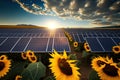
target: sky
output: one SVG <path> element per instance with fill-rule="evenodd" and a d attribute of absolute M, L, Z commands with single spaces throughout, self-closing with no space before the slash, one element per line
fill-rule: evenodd
<path fill-rule="evenodd" d="M 120 0 L 0 0 L 0 25 L 11 25 L 24 24 L 28 24 L 41 26 L 45 26 L 49 27 L 49 25 L 54 25 L 57 27 L 67 27 L 72 28 L 76 27 L 81 28 L 89 28 L 96 27 L 111 26 L 120 25 Z"/>

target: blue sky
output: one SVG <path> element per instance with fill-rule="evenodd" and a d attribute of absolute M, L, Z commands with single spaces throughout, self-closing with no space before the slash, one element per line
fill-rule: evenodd
<path fill-rule="evenodd" d="M 29 24 L 43 26 L 49 26 L 49 22 L 50 23 L 56 24 L 56 27 L 82 27 L 86 28 L 89 27 L 89 28 L 102 26 L 119 25 L 120 25 L 120 0 L 58 0 L 37 0 L 0 0 L 0 25 L 8 25 L 25 24 Z"/>

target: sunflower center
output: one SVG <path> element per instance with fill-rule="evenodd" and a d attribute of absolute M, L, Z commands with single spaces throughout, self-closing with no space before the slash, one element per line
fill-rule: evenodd
<path fill-rule="evenodd" d="M 16 80 L 21 80 L 23 78 L 20 77 Z"/>
<path fill-rule="evenodd" d="M 118 76 L 117 70 L 119 69 L 115 68 L 115 66 L 111 66 L 110 64 L 105 64 L 107 65 L 103 68 L 103 72 L 107 74 L 108 75 L 113 77 Z"/>
<path fill-rule="evenodd" d="M 102 65 L 106 64 L 106 63 L 100 60 L 98 60 L 97 63 L 99 67 Z"/>
<path fill-rule="evenodd" d="M 26 57 L 26 53 L 23 53 L 23 56 Z"/>
<path fill-rule="evenodd" d="M 119 51 L 119 48 L 117 47 L 116 46 L 115 51 Z"/>
<path fill-rule="evenodd" d="M 32 60 L 35 60 L 35 57 L 31 57 Z"/>
<path fill-rule="evenodd" d="M 1 57 L 1 60 L 5 59 L 3 58 L 5 57 Z"/>
<path fill-rule="evenodd" d="M 29 53 L 30 57 L 32 54 L 30 51 Z"/>
<path fill-rule="evenodd" d="M 59 57 L 58 63 L 59 69 L 60 67 L 61 72 L 69 76 L 72 75 L 72 69 L 66 59 L 62 58 L 64 59 L 60 59 Z"/>
<path fill-rule="evenodd" d="M 3 70 L 3 69 L 5 66 L 4 62 L 0 62 L 0 71 Z"/>
<path fill-rule="evenodd" d="M 90 48 L 87 46 L 86 48 L 89 50 Z"/>

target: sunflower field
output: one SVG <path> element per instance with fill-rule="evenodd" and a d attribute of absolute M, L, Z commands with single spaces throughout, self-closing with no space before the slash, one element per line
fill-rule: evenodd
<path fill-rule="evenodd" d="M 110 53 L 104 54 L 92 53 L 89 44 L 86 42 L 80 43 L 76 41 L 74 41 L 72 36 L 67 32 L 65 31 L 64 33 L 68 39 L 70 45 L 71 51 L 72 52 L 68 53 L 64 50 L 63 52 L 59 52 L 54 49 L 52 53 L 43 53 L 45 54 L 39 53 L 34 53 L 34 51 L 30 50 L 28 50 L 25 52 L 13 54 L 11 53 L 6 53 L 0 54 L 0 80 L 120 80 L 120 45 L 116 46 L 113 46 L 112 49 L 113 52 L 109 54 Z"/>

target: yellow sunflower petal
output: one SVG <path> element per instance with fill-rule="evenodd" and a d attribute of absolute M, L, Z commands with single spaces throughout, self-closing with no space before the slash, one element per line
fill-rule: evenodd
<path fill-rule="evenodd" d="M 7 56 L 5 55 L 1 55 L 0 58 L 0 60 L 6 60 L 7 58 Z"/>
<path fill-rule="evenodd" d="M 27 58 L 27 54 L 23 52 L 22 51 L 21 56 L 22 58 L 26 60 Z"/>
<path fill-rule="evenodd" d="M 52 58 L 49 58 L 49 60 L 51 64 L 49 66 L 56 79 L 57 80 L 80 80 L 79 76 L 82 75 L 76 70 L 80 69 L 75 66 L 76 65 L 70 62 L 73 62 L 73 59 L 72 61 L 67 59 L 67 57 L 66 59 L 67 55 L 65 51 L 64 51 L 63 55 L 60 55 L 56 52 L 58 51 L 54 51 L 54 53 L 51 53 L 55 55 L 53 56 L 52 54 Z"/>
<path fill-rule="evenodd" d="M 120 52 L 120 46 L 114 46 L 113 45 L 112 50 L 115 54 L 119 54 Z"/>
<path fill-rule="evenodd" d="M 108 63 L 114 63 L 112 58 L 109 58 L 107 55 L 105 59 Z"/>
<path fill-rule="evenodd" d="M 105 64 L 103 68 L 102 66 L 98 72 L 98 76 L 99 76 L 101 80 L 120 80 L 120 77 L 118 72 L 120 72 L 119 68 L 115 65 L 117 64 Z"/>
<path fill-rule="evenodd" d="M 94 58 L 91 63 L 93 69 L 97 71 L 102 67 L 102 65 L 106 64 L 106 62 L 104 58 L 99 56 L 99 57 Z"/>
<path fill-rule="evenodd" d="M 63 55 L 66 60 L 67 58 L 67 54 L 65 50 L 64 49 Z"/>
<path fill-rule="evenodd" d="M 11 66 L 11 60 L 3 59 L 5 60 L 0 60 L 0 78 L 3 77 L 8 73 Z"/>
<path fill-rule="evenodd" d="M 21 80 L 22 78 L 22 76 L 18 75 L 15 77 L 15 80 Z"/>

